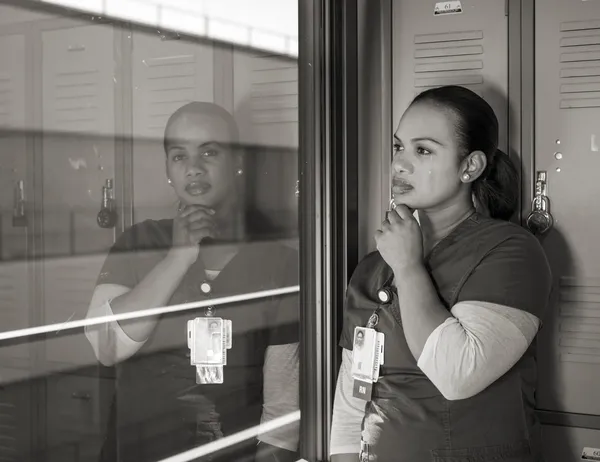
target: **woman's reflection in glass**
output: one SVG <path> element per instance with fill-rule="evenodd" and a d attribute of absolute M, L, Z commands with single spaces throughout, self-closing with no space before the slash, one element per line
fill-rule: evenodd
<path fill-rule="evenodd" d="M 294 294 L 153 317 L 145 317 L 86 328 L 86 334 L 100 362 L 106 366 L 116 366 L 118 380 L 116 398 L 111 411 L 111 423 L 103 453 L 103 460 L 155 461 L 226 436 L 232 435 L 298 409 L 298 296 Z M 101 271 L 88 314 L 92 317 L 139 311 L 144 309 L 298 285 L 298 260 L 296 251 L 278 242 L 281 238 L 255 206 L 244 204 L 244 159 L 235 122 L 227 111 L 212 103 L 192 102 L 177 110 L 167 122 L 164 140 L 167 179 L 178 199 L 175 219 L 149 220 L 136 224 L 121 235 L 111 250 Z M 196 368 L 191 365 L 187 339 L 187 320 L 208 315 L 232 320 L 234 346 L 229 350 L 221 384 L 196 384 Z M 256 440 L 248 440 L 215 454 L 213 460 L 297 460 L 298 424 L 259 435 L 258 453 Z"/>

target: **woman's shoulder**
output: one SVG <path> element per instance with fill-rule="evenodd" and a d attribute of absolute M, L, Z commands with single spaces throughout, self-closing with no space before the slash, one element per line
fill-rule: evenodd
<path fill-rule="evenodd" d="M 531 251 L 538 252 L 543 250 L 540 242 L 530 231 L 516 223 L 481 216 L 477 218 L 480 225 L 476 231 L 480 235 L 479 239 L 488 241 L 494 247 L 512 247 L 524 251 Z"/>
<path fill-rule="evenodd" d="M 123 232 L 114 246 L 120 250 L 135 250 L 151 248 L 155 249 L 164 247 L 167 248 L 171 246 L 172 240 L 172 219 L 168 219 L 156 220 L 149 219 L 134 224 Z"/>
<path fill-rule="evenodd" d="M 292 243 L 279 241 L 257 241 L 246 243 L 245 247 L 245 254 L 250 258 L 257 258 L 264 265 L 269 265 L 281 263 L 286 264 L 297 264 L 299 260 L 299 253 Z"/>

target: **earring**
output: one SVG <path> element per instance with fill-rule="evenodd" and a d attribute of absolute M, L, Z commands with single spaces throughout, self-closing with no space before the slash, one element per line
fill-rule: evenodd
<path fill-rule="evenodd" d="M 170 186 L 172 184 L 172 180 L 169 178 L 168 177 L 167 182 Z"/>
<path fill-rule="evenodd" d="M 470 180 L 470 175 L 467 173 L 463 174 L 462 177 L 463 181 L 467 181 Z"/>
<path fill-rule="evenodd" d="M 243 170 L 242 169 L 238 169 L 236 172 L 237 175 L 240 176 L 243 174 Z"/>

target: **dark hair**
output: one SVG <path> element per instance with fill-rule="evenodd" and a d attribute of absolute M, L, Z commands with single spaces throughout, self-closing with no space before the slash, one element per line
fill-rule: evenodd
<path fill-rule="evenodd" d="M 208 102 L 201 102 L 195 101 L 186 104 L 175 111 L 169 118 L 165 127 L 163 143 L 165 152 L 167 151 L 167 137 L 166 135 L 169 128 L 180 116 L 190 114 L 197 114 L 213 116 L 222 120 L 226 125 L 232 142 L 236 144 L 239 140 L 239 132 L 237 124 L 231 114 L 219 105 Z"/>
<path fill-rule="evenodd" d="M 519 181 L 518 172 L 514 164 L 508 156 L 498 149 L 498 120 L 491 106 L 481 97 L 472 91 L 460 86 L 445 86 L 428 90 L 416 96 L 411 105 L 418 103 L 429 103 L 451 111 L 456 117 L 456 133 L 462 159 L 475 151 L 482 151 L 487 157 L 487 166 L 483 173 L 473 184 L 473 192 L 478 202 L 487 209 L 491 217 L 505 220 L 509 220 L 517 209 Z"/>

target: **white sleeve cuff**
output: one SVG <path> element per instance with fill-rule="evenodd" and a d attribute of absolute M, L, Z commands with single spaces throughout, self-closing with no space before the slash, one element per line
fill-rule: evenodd
<path fill-rule="evenodd" d="M 340 368 L 336 389 L 333 410 L 330 447 L 330 454 L 357 454 L 360 452 L 361 433 L 362 422 L 365 414 L 365 401 L 354 397 L 353 394 L 353 381 L 351 373 L 352 361 L 352 351 L 344 349 L 342 355 L 342 364 Z"/>
<path fill-rule="evenodd" d="M 261 424 L 283 417 L 299 410 L 299 343 L 268 346 L 265 354 L 263 395 L 263 410 L 261 418 Z M 291 451 L 298 450 L 300 423 L 295 422 L 265 433 L 259 430 L 258 439 L 271 445 Z"/>
<path fill-rule="evenodd" d="M 103 364 L 108 366 L 128 358 L 135 354 L 145 343 L 145 341 L 138 342 L 130 338 L 116 321 L 111 321 L 107 323 L 95 325 L 85 327 L 85 334 L 93 349 L 97 359 Z M 130 291 L 127 287 L 114 284 L 101 284 L 95 289 L 86 318 L 89 319 L 107 316 L 112 317 L 114 314 L 110 305 L 110 300 Z"/>
<path fill-rule="evenodd" d="M 418 365 L 447 400 L 465 399 L 474 396 L 489 386 L 513 367 L 526 351 L 536 334 L 539 326 L 539 319 L 530 313 L 509 307 L 482 302 L 461 302 L 454 306 L 451 311 L 454 317 L 448 319 L 434 330 L 426 341 L 423 351 L 418 361 Z"/>

